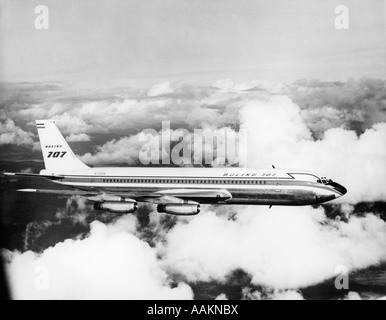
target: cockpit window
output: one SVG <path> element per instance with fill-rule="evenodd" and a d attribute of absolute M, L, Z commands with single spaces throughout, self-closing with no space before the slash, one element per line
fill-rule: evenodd
<path fill-rule="evenodd" d="M 322 177 L 316 181 L 318 182 L 316 183 L 328 184 L 334 182 L 330 179 L 325 178 L 327 177 Z"/>
<path fill-rule="evenodd" d="M 289 173 L 290 176 L 294 178 L 299 180 L 317 182 L 317 183 L 327 185 L 333 183 L 333 181 L 324 176 L 318 176 L 313 174 L 303 173 Z"/>
<path fill-rule="evenodd" d="M 320 179 L 322 178 L 314 174 L 308 173 L 287 173 L 293 178 L 302 181 L 306 181 L 322 183 Z"/>

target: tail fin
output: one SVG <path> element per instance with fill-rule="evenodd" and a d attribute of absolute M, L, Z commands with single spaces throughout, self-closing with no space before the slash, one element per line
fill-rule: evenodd
<path fill-rule="evenodd" d="M 90 168 L 76 157 L 53 120 L 37 120 L 36 123 L 37 127 L 42 151 L 46 170 L 53 171 L 72 171 Z"/>

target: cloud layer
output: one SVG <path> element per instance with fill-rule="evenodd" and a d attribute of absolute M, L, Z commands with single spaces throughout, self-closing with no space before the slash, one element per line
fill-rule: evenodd
<path fill-rule="evenodd" d="M 90 234 L 84 239 L 76 240 L 67 240 L 46 250 L 40 255 L 30 251 L 21 254 L 8 252 L 7 259 L 12 262 L 8 265 L 13 297 L 17 299 L 193 299 L 193 294 L 189 286 L 183 283 L 173 286 L 168 276 L 161 266 L 154 249 L 131 233 L 135 228 L 136 219 L 131 216 L 127 216 L 112 224 L 106 225 L 100 222 L 92 222 Z"/>
<path fill-rule="evenodd" d="M 136 216 L 128 215 L 106 223 L 95 221 L 91 223 L 89 233 L 76 239 L 68 239 L 44 250 L 41 254 L 30 251 L 22 252 L 5 252 L 7 268 L 12 285 L 14 297 L 18 299 L 32 298 L 37 299 L 191 299 L 195 297 L 189 284 L 211 282 L 225 283 L 234 271 L 241 270 L 250 276 L 250 285 L 265 288 L 264 292 L 244 289 L 243 299 L 301 299 L 303 295 L 298 290 L 338 276 L 342 266 L 350 272 L 386 262 L 386 223 L 369 212 L 361 218 L 353 216 L 346 222 L 327 219 L 323 208 L 314 209 L 310 207 L 292 208 L 236 207 L 212 209 L 206 206 L 201 214 L 193 218 L 179 218 L 163 215 L 151 210 L 148 223 L 140 224 Z M 71 200 L 67 204 L 67 215 L 63 212 L 56 217 L 63 219 L 71 213 L 74 223 L 84 223 L 89 211 L 82 201 L 74 212 Z"/>
<path fill-rule="evenodd" d="M 273 163 L 277 167 L 284 168 L 303 169 L 323 174 L 347 187 L 350 192 L 338 201 L 356 203 L 362 201 L 383 201 L 386 197 L 386 190 L 383 183 L 386 179 L 386 123 L 378 123 L 359 136 L 354 131 L 341 128 L 332 128 L 324 132 L 324 137 L 319 140 L 313 140 L 312 134 L 302 116 L 300 108 L 286 96 L 276 96 L 265 101 L 250 101 L 240 112 L 241 127 L 248 131 L 248 166 L 257 168 L 268 167 Z"/>
<path fill-rule="evenodd" d="M 19 127 L 15 125 L 14 121 L 10 119 L 4 119 L 0 118 L 0 145 L 9 145 L 11 144 L 21 146 L 31 146 L 37 150 L 38 146 L 33 140 L 33 134 L 25 131 Z"/>
<path fill-rule="evenodd" d="M 223 215 L 208 211 L 187 223 L 179 222 L 166 236 L 167 244 L 164 248 L 166 260 L 172 270 L 182 274 L 190 281 L 224 281 L 231 272 L 240 269 L 251 275 L 253 284 L 279 289 L 295 289 L 312 285 L 336 276 L 336 268 L 342 265 L 351 270 L 360 269 L 386 260 L 386 250 L 384 246 L 386 239 L 386 223 L 372 215 L 368 215 L 362 218 L 352 217 L 347 224 L 327 219 L 322 208 L 314 209 L 309 207 L 297 208 L 286 207 L 271 209 L 259 207 L 249 207 L 244 209 L 237 209 L 239 213 L 235 219 L 229 220 Z"/>

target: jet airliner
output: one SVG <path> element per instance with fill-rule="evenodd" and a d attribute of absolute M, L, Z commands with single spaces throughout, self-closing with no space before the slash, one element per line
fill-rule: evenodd
<path fill-rule="evenodd" d="M 71 190 L 37 189 L 22 189 L 17 191 L 54 194 L 69 196 L 77 195 L 84 197 L 93 202 L 96 210 L 108 211 L 118 213 L 134 213 L 138 207 L 138 202 L 145 202 L 157 205 L 158 212 L 176 215 L 194 215 L 200 213 L 200 204 L 242 205 L 295 206 L 320 204 L 343 196 L 347 191 L 345 187 L 320 174 L 298 170 L 229 168 L 162 168 L 130 167 L 126 168 L 108 167 L 89 167 L 76 157 L 53 120 L 36 120 L 45 167 L 39 174 L 17 173 L 4 172 L 5 175 L 44 178 L 61 185 L 72 187 Z"/>

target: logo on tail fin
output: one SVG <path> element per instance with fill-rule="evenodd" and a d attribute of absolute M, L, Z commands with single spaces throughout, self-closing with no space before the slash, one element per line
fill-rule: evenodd
<path fill-rule="evenodd" d="M 54 121 L 50 120 L 40 120 L 36 122 L 40 141 L 46 170 L 54 172 L 62 171 L 63 172 L 83 170 L 89 168 L 89 167 L 79 160 L 73 152 L 56 125 Z"/>

